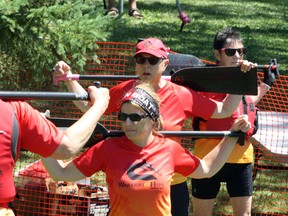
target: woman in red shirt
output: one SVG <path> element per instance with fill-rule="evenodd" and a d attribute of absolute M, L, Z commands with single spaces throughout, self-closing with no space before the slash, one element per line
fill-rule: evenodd
<path fill-rule="evenodd" d="M 48 158 L 43 159 L 44 165 L 54 180 L 71 181 L 79 180 L 90 176 L 99 171 L 104 171 L 106 175 L 111 209 L 109 216 L 125 216 L 129 215 L 140 216 L 167 216 L 171 215 L 170 188 L 170 181 L 174 172 L 180 173 L 181 175 L 196 178 L 203 178 L 213 176 L 222 166 L 231 152 L 237 141 L 237 138 L 228 137 L 223 139 L 216 148 L 201 160 L 193 155 L 176 142 L 160 135 L 157 131 L 162 128 L 162 120 L 160 116 L 158 95 L 153 91 L 149 84 L 141 84 L 127 92 L 122 101 L 118 118 L 121 122 L 122 129 L 125 134 L 123 137 L 107 139 L 90 148 L 72 161 L 65 163 L 60 162 L 54 159 Z M 231 131 L 237 131 L 241 130 L 245 133 L 251 126 L 247 119 L 247 116 L 243 115 L 237 119 L 231 128 Z"/>

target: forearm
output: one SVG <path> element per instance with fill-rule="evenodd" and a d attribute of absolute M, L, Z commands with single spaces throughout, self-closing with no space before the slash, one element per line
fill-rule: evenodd
<path fill-rule="evenodd" d="M 228 159 L 232 151 L 233 150 L 238 139 L 239 138 L 224 138 L 217 147 L 216 147 L 206 155 L 203 159 L 208 169 L 207 170 L 207 175 L 211 177 L 212 176 L 218 172 L 226 162 Z"/>
<path fill-rule="evenodd" d="M 230 117 L 235 110 L 239 104 L 241 100 L 242 96 L 243 95 L 232 95 L 228 94 L 224 99 L 222 102 L 217 102 L 217 106 L 211 118 L 225 118 Z"/>
<path fill-rule="evenodd" d="M 211 151 L 201 160 L 201 162 L 196 170 L 190 176 L 190 177 L 195 178 L 209 178 L 216 174 L 223 166 L 225 164 L 229 157 L 238 139 L 239 138 L 232 137 L 222 139 L 222 141 Z"/>
<path fill-rule="evenodd" d="M 42 162 L 44 165 L 47 171 L 54 181 L 75 181 L 80 180 L 86 177 L 76 168 L 72 162 L 68 162 L 67 164 L 60 160 L 56 160 L 52 158 L 41 158 Z"/>
<path fill-rule="evenodd" d="M 86 143 L 91 136 L 94 129 L 100 119 L 106 108 L 106 107 L 102 105 L 98 105 L 103 101 L 99 101 L 92 106 L 80 119 L 67 129 L 65 130 L 65 134 L 60 144 L 53 154 L 50 156 L 56 159 L 66 159 L 70 158 L 76 154 Z"/>
<path fill-rule="evenodd" d="M 83 87 L 76 81 L 68 80 L 70 81 L 65 81 L 65 83 L 67 87 L 68 91 L 72 92 L 87 93 Z M 83 112 L 86 112 L 90 107 L 89 103 L 86 101 L 82 101 L 78 100 L 80 101 L 73 101 L 76 106 Z"/>
<path fill-rule="evenodd" d="M 55 66 L 53 69 L 53 75 L 55 79 L 59 76 L 63 76 L 72 75 L 72 72 L 70 67 L 67 63 L 63 61 L 59 61 Z M 76 81 L 70 80 L 69 79 L 64 81 L 69 91 L 72 92 L 86 93 L 85 89 Z M 84 101 L 74 101 L 74 103 L 82 112 L 86 112 L 89 108 L 89 106 L 88 102 Z"/>
<path fill-rule="evenodd" d="M 209 178 L 216 174 L 223 166 L 225 164 L 229 157 L 235 145 L 238 140 L 238 137 L 226 137 L 221 140 L 221 142 L 213 149 L 201 160 L 200 159 L 200 163 L 197 168 L 190 176 L 190 177 L 195 178 Z M 242 115 L 237 118 L 233 124 L 230 129 L 230 131 L 241 131 L 245 133 L 251 129 L 251 123 L 250 123 L 247 115 Z"/>
<path fill-rule="evenodd" d="M 266 84 L 262 82 L 258 87 L 258 92 L 256 96 L 254 95 L 250 96 L 252 99 L 255 105 L 257 104 L 268 91 L 271 87 Z"/>
<path fill-rule="evenodd" d="M 96 105 L 100 102 L 98 102 L 92 106 L 81 118 L 65 131 L 66 137 L 68 137 L 69 141 L 71 144 L 73 155 L 81 149 L 86 143 L 92 134 L 93 131 L 95 127 L 99 121 L 102 115 L 105 111 L 105 108 L 100 105 L 98 106 Z"/>

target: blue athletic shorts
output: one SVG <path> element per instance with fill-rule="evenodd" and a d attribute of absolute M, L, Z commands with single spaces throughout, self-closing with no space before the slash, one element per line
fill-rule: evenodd
<path fill-rule="evenodd" d="M 246 164 L 238 164 L 226 163 L 218 173 L 211 178 L 197 179 L 192 179 L 191 184 L 192 182 L 192 194 L 195 198 L 202 199 L 211 199 L 216 198 L 221 186 L 221 182 L 226 182 L 226 186 L 230 197 L 252 196 L 253 185 L 252 174 L 252 163 Z"/>

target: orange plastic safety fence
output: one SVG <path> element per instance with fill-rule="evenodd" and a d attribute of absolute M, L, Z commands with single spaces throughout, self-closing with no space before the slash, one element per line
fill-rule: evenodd
<path fill-rule="evenodd" d="M 288 124 L 287 120 L 288 106 L 287 100 L 288 96 L 288 76 L 280 76 L 269 92 L 259 103 L 260 114 L 260 128 L 253 142 L 255 147 L 254 186 L 252 210 L 253 215 L 283 215 L 288 212 L 287 205 L 288 201 L 287 184 L 287 151 Z M 38 156 L 27 152 L 21 152 L 21 156 L 14 173 L 19 196 L 16 200 L 15 205 L 19 215 L 105 215 L 108 210 L 109 199 L 106 186 L 104 173 L 97 173 L 91 178 L 76 183 L 54 182 L 45 171 L 38 160 Z M 134 61 L 132 56 L 135 48 L 135 43 L 98 42 L 99 49 L 95 50 L 100 63 L 89 60 L 83 71 L 78 71 L 74 69 L 73 73 L 86 74 L 129 75 L 134 74 Z M 54 91 L 67 91 L 63 83 L 53 87 L 50 71 L 43 71 L 43 82 L 33 82 L 33 75 L 27 71 L 17 72 L 15 76 L 4 76 L 3 89 L 7 90 Z M 33 106 L 43 112 L 49 108 L 52 117 L 79 118 L 82 114 L 71 101 L 29 101 Z M 222 185 L 213 214 L 218 215 L 233 215 L 226 189 Z M 101 117 L 101 123 L 109 129 L 115 130 L 119 129 L 119 124 L 114 114 Z M 182 144 L 193 152 L 193 142 L 189 139 L 183 139 Z M 101 85 L 109 88 L 115 85 L 120 81 L 103 81 Z M 183 130 L 191 130 L 191 121 L 187 120 Z M 83 87 L 90 85 L 92 81 L 80 81 Z M 260 81 L 264 73 L 258 73 Z"/>

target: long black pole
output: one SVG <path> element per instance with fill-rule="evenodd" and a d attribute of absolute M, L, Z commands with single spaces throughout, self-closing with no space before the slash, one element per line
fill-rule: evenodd
<path fill-rule="evenodd" d="M 176 137 L 174 136 L 189 137 L 201 138 L 210 137 L 218 138 L 223 137 L 240 137 L 242 133 L 238 132 L 224 131 L 159 131 L 159 133 L 167 137 Z M 99 132 L 105 137 L 116 137 L 123 136 L 125 132 L 118 130 L 109 130 L 103 125 L 99 123 L 98 123 L 95 129 L 95 131 Z M 69 127 L 77 121 L 77 119 L 63 118 L 52 117 L 48 117 L 48 119 L 52 122 L 58 127 L 65 130 L 68 126 Z"/>
<path fill-rule="evenodd" d="M 239 137 L 239 144 L 243 146 L 244 142 L 245 133 L 240 132 L 222 131 L 159 131 L 159 133 L 166 137 L 183 137 L 204 138 L 213 138 L 234 137 Z M 90 147 L 104 139 L 114 137 L 119 137 L 124 135 L 124 132 L 119 130 L 109 130 L 103 125 L 99 123 L 98 123 L 85 147 Z M 68 127 L 69 127 L 77 121 L 76 119 L 62 118 L 57 118 L 53 117 L 55 118 L 47 118 L 51 121 L 58 127 L 64 130 Z"/>
<path fill-rule="evenodd" d="M 29 91 L 30 92 L 22 91 L 0 91 L 0 99 L 24 100 L 87 100 L 89 99 L 88 94 L 84 93 L 79 93 L 61 92 L 43 92 L 37 91 L 33 92 Z"/>

